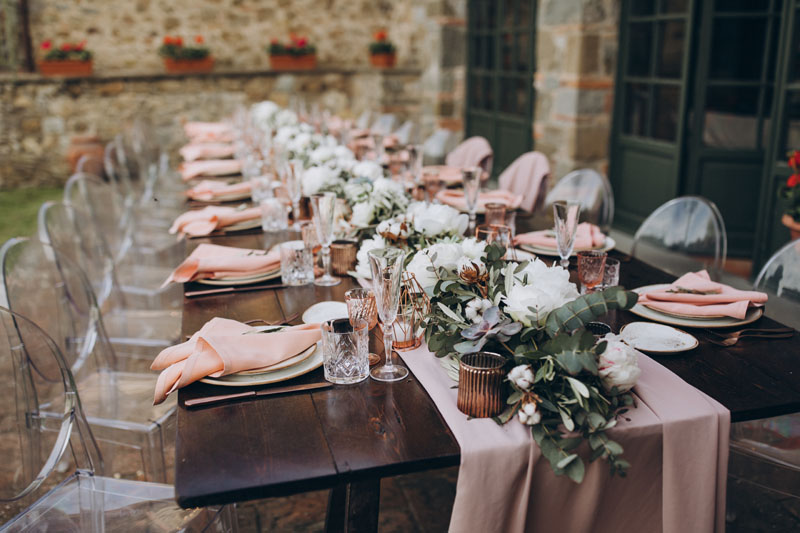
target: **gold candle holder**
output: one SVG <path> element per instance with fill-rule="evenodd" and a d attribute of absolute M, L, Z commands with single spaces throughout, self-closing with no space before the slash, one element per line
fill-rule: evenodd
<path fill-rule="evenodd" d="M 459 380 L 457 406 L 460 411 L 474 418 L 487 418 L 495 416 L 501 413 L 504 407 L 504 388 L 503 383 L 506 373 L 504 368 L 507 360 L 498 354 L 490 352 L 478 352 L 462 356 L 459 366 Z"/>
<path fill-rule="evenodd" d="M 355 269 L 358 248 L 356 241 L 342 240 L 336 240 L 330 245 L 331 255 L 331 261 L 333 273 L 339 275 L 345 275 L 349 272 Z"/>

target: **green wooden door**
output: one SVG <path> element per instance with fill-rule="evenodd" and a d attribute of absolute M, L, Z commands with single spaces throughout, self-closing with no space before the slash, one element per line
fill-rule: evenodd
<path fill-rule="evenodd" d="M 691 102 L 688 113 L 686 182 L 681 190 L 681 194 L 699 194 L 714 201 L 721 211 L 726 224 L 729 256 L 750 256 L 753 250 L 765 153 L 774 91 L 775 66 L 781 26 L 782 0 L 714 0 L 700 3 L 700 27 Z"/>
<path fill-rule="evenodd" d="M 468 36 L 467 98 L 465 117 L 466 136 L 484 136 L 494 148 L 493 175 L 497 175 L 518 156 L 532 149 L 534 49 L 536 0 L 470 0 L 468 15 Z"/>
<path fill-rule="evenodd" d="M 611 144 L 610 177 L 615 193 L 615 225 L 632 232 L 658 206 L 679 194 L 681 187 L 681 165 L 687 90 L 688 62 L 692 30 L 692 14 L 693 0 L 623 0 L 620 27 L 620 50 L 616 81 L 614 119 Z"/>

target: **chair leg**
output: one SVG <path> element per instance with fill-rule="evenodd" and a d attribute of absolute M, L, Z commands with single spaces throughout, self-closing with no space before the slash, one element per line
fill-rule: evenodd
<path fill-rule="evenodd" d="M 354 482 L 348 485 L 341 485 L 332 489 L 329 497 L 325 528 L 326 533 L 370 533 L 378 531 L 379 504 L 380 498 L 380 478 Z"/>

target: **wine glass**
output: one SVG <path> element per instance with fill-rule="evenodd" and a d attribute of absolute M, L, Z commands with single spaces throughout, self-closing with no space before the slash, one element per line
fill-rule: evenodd
<path fill-rule="evenodd" d="M 469 214 L 469 225 L 468 232 L 471 233 L 475 231 L 476 223 L 476 219 L 477 203 L 479 194 L 482 169 L 479 167 L 469 167 L 462 169 L 462 175 L 464 194 Z"/>
<path fill-rule="evenodd" d="M 401 365 L 395 365 L 392 360 L 393 342 L 393 324 L 397 316 L 400 296 L 402 265 L 406 254 L 399 248 L 382 248 L 373 250 L 368 253 L 378 313 L 381 320 L 384 336 L 385 364 L 372 370 L 371 375 L 375 380 L 388 382 L 401 380 L 408 375 L 408 369 Z"/>
<path fill-rule="evenodd" d="M 331 263 L 330 248 L 333 238 L 334 213 L 336 204 L 336 197 L 335 193 L 330 192 L 316 195 L 311 197 L 311 205 L 313 213 L 313 219 L 319 241 L 322 246 L 322 250 L 323 266 L 325 271 L 324 275 L 314 281 L 314 284 L 320 286 L 333 286 L 341 283 L 341 279 L 331 275 Z"/>
<path fill-rule="evenodd" d="M 569 265 L 569 258 L 572 253 L 579 219 L 580 207 L 580 203 L 572 202 L 558 201 L 553 204 L 555 225 L 555 229 L 558 252 L 560 259 L 560 266 L 566 269 Z"/>
<path fill-rule="evenodd" d="M 302 186 L 301 175 L 303 167 L 302 162 L 295 160 L 291 160 L 283 163 L 283 182 L 289 197 L 292 203 L 293 225 L 293 229 L 299 231 L 299 219 L 300 211 L 299 204 L 302 194 Z"/>

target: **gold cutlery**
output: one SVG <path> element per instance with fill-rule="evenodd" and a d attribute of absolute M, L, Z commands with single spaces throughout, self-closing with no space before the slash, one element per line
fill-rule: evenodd
<path fill-rule="evenodd" d="M 211 396 L 186 400 L 184 403 L 186 407 L 203 406 L 227 401 L 263 397 L 267 396 L 294 392 L 298 392 L 328 388 L 333 385 L 328 382 L 319 382 L 315 383 L 275 387 L 259 390 L 252 390 L 243 392 Z"/>

